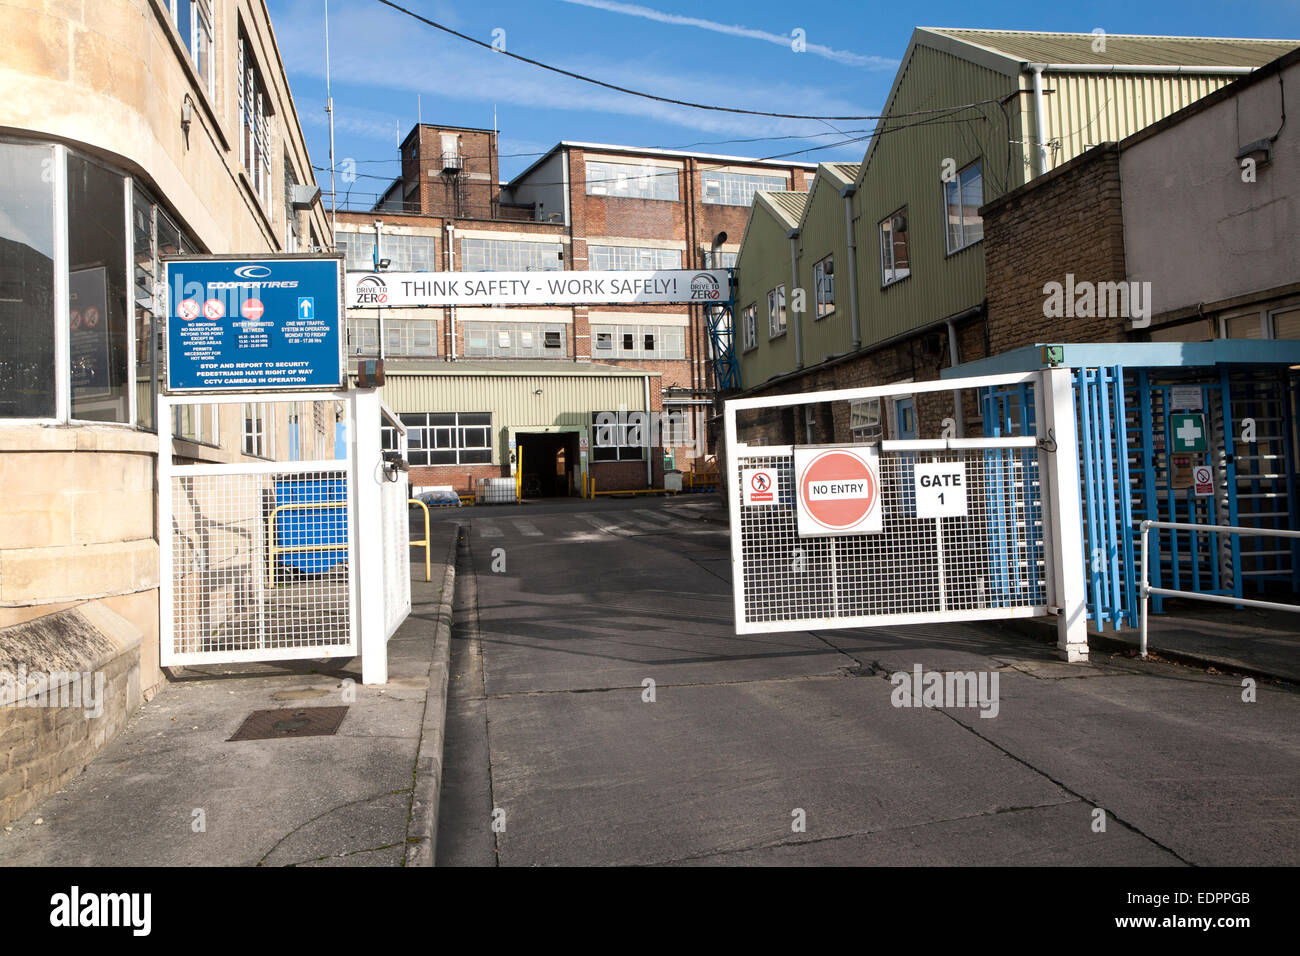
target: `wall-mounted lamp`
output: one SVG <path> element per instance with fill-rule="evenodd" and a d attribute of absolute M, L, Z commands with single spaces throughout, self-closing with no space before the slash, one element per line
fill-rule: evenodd
<path fill-rule="evenodd" d="M 391 258 L 381 258 L 378 262 L 378 266 L 380 270 L 384 270 L 388 269 L 391 264 Z"/>
<path fill-rule="evenodd" d="M 1267 166 L 1271 163 L 1272 139 L 1261 139 L 1240 147 L 1237 156 L 1238 162 L 1248 158 L 1253 160 L 1255 168 L 1262 168 Z"/>
<path fill-rule="evenodd" d="M 183 97 L 181 124 L 182 130 L 185 137 L 187 146 L 189 133 L 192 122 L 193 106 L 193 101 L 188 93 Z"/>
<path fill-rule="evenodd" d="M 541 388 L 537 388 L 534 392 L 535 397 L 536 396 L 540 396 L 543 394 L 543 390 Z"/>

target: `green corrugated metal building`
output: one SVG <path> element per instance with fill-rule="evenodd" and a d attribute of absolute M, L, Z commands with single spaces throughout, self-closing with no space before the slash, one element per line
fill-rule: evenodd
<path fill-rule="evenodd" d="M 886 102 L 885 113 L 860 164 L 822 163 L 807 199 L 797 204 L 790 193 L 764 193 L 751 212 L 737 266 L 737 346 L 743 391 L 787 391 L 936 377 L 939 366 L 981 356 L 985 287 L 980 206 L 1101 143 L 1124 138 L 1296 47 L 1298 41 L 1047 33 L 918 27 L 914 32 Z M 785 327 L 768 321 L 768 298 L 778 304 L 783 290 L 790 304 Z M 795 312 L 796 289 L 803 290 L 803 312 Z"/>

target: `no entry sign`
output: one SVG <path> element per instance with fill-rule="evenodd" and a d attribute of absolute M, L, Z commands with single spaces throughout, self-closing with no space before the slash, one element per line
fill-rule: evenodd
<path fill-rule="evenodd" d="M 795 448 L 794 453 L 798 534 L 803 537 L 878 533 L 882 530 L 878 460 L 875 446 L 848 446 L 833 448 Z"/>

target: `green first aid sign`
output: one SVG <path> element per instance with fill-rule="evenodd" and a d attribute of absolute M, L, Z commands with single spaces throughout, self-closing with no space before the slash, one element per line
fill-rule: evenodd
<path fill-rule="evenodd" d="M 1172 447 L 1174 452 L 1207 452 L 1207 441 L 1204 416 L 1201 414 L 1189 413 L 1170 415 L 1171 434 L 1173 443 Z"/>

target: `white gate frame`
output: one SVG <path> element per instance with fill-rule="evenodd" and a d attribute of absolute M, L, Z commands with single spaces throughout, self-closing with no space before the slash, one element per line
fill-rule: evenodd
<path fill-rule="evenodd" d="M 781 453 L 791 446 L 750 446 L 737 443 L 737 411 L 938 392 L 951 392 L 1025 383 L 1035 383 L 1037 436 L 895 440 L 881 441 L 881 451 L 933 451 L 1037 447 L 1042 504 L 1047 613 L 1057 617 L 1059 650 L 1066 661 L 1087 661 L 1086 581 L 1084 571 L 1077 432 L 1071 369 L 1053 368 L 1038 371 L 738 399 L 726 401 L 724 414 L 728 499 L 731 534 L 734 610 L 737 633 L 801 629 L 806 625 L 740 625 L 745 620 L 741 528 L 741 490 L 735 485 L 740 453 Z M 933 622 L 932 616 L 894 615 L 883 621 L 866 618 L 833 619 L 813 625 L 818 629 Z M 952 620 L 1031 616 L 1029 608 L 975 612 L 954 612 L 947 616 Z"/>
<path fill-rule="evenodd" d="M 203 653 L 203 662 L 214 663 L 266 660 L 317 659 L 361 655 L 363 684 L 384 684 L 388 678 L 386 612 L 383 598 L 360 601 L 360 595 L 383 595 L 384 550 L 381 491 L 384 469 L 379 426 L 381 402 L 374 388 L 307 392 L 158 394 L 157 420 L 160 438 L 157 468 L 158 493 L 160 666 L 176 666 L 194 662 L 189 654 L 176 654 L 174 628 L 173 477 L 189 475 L 258 474 L 308 474 L 326 469 L 346 472 L 348 504 L 348 573 L 349 639 L 346 645 L 211 652 Z M 175 406 L 337 401 L 345 403 L 349 413 L 347 431 L 350 454 L 348 459 L 219 463 L 175 466 L 171 430 L 172 410 Z M 360 515 L 374 516 L 374 520 L 360 521 Z M 360 423 L 373 423 L 373 427 L 358 427 Z"/>

